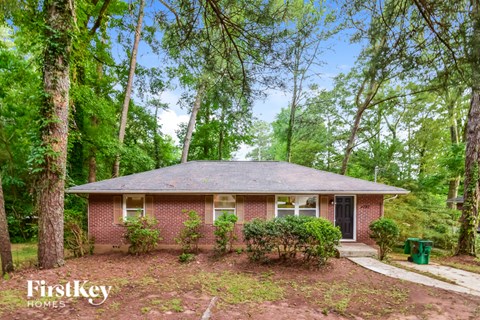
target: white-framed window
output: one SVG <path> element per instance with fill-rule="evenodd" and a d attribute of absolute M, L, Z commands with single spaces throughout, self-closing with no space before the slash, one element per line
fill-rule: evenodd
<path fill-rule="evenodd" d="M 276 217 L 283 217 L 289 215 L 318 217 L 318 196 L 314 195 L 276 195 Z"/>
<path fill-rule="evenodd" d="M 145 195 L 141 194 L 125 194 L 123 197 L 123 218 L 125 219 L 131 217 L 141 217 L 145 216 Z"/>
<path fill-rule="evenodd" d="M 216 194 L 218 195 L 214 195 L 213 202 L 213 214 L 214 222 L 223 212 L 227 212 L 231 214 L 236 214 L 236 197 L 235 195 L 223 194 Z"/>

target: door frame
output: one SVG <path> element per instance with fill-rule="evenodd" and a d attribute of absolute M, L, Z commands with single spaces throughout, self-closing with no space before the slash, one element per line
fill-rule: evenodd
<path fill-rule="evenodd" d="M 336 227 L 336 198 L 339 197 L 353 197 L 353 238 L 351 239 L 340 239 L 340 241 L 345 242 L 356 242 L 357 236 L 357 195 L 345 194 L 335 194 L 334 197 L 334 224 Z"/>

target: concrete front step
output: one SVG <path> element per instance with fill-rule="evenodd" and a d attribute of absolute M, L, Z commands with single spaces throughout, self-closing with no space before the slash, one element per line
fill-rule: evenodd
<path fill-rule="evenodd" d="M 377 255 L 377 250 L 365 244 L 361 243 L 341 243 L 337 248 L 337 249 L 339 253 L 339 257 L 376 257 Z"/>

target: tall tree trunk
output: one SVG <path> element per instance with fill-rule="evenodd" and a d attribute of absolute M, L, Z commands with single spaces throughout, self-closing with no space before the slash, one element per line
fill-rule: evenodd
<path fill-rule="evenodd" d="M 450 132 L 451 142 L 452 146 L 456 146 L 460 142 L 459 139 L 458 129 L 457 122 L 455 106 L 455 101 L 450 101 L 447 97 L 448 106 L 448 110 L 450 121 Z M 460 183 L 460 175 L 456 175 L 451 177 L 449 181 L 449 186 L 447 199 L 457 198 L 458 194 L 458 191 Z M 452 209 L 456 209 L 456 203 L 450 202 L 446 206 Z"/>
<path fill-rule="evenodd" d="M 369 63 L 370 65 L 368 72 L 363 81 L 356 96 L 355 102 L 357 110 L 349 139 L 348 139 L 342 164 L 340 174 L 344 175 L 347 173 L 348 165 L 355 143 L 361 120 L 364 113 L 371 105 L 372 100 L 374 99 L 382 82 L 382 78 L 378 78 L 379 71 L 386 67 L 386 65 L 378 65 L 377 61 L 379 55 L 382 55 L 387 42 L 387 39 L 385 33 L 377 38 L 372 39 L 373 55 L 370 59 Z M 365 93 L 365 97 L 361 103 L 362 95 Z M 365 92 L 365 87 L 368 82 L 367 92 Z"/>
<path fill-rule="evenodd" d="M 218 160 L 223 160 L 223 147 L 224 143 L 225 127 L 225 123 L 224 125 L 225 119 L 225 109 L 223 106 L 222 109 L 220 121 L 220 129 L 219 133 L 218 150 Z"/>
<path fill-rule="evenodd" d="M 190 117 L 184 141 L 181 160 L 181 163 L 186 163 L 188 159 L 189 150 L 193 133 L 195 127 L 197 115 L 200 108 L 205 88 L 205 84 L 200 84 L 198 88 L 193 107 Z"/>
<path fill-rule="evenodd" d="M 89 172 L 88 181 L 89 183 L 96 182 L 96 173 L 97 169 L 96 158 L 94 154 L 91 154 L 89 158 Z"/>
<path fill-rule="evenodd" d="M 160 147 L 160 139 L 158 121 L 158 111 L 160 107 L 158 104 L 155 104 L 155 124 L 154 131 L 155 129 L 154 136 L 154 143 L 155 161 L 156 165 L 155 166 L 157 169 L 161 167 Z"/>
<path fill-rule="evenodd" d="M 371 102 L 375 96 L 379 88 L 379 84 L 373 77 L 370 81 L 368 91 L 364 101 L 360 104 L 357 103 L 357 110 L 354 121 L 351 131 L 350 136 L 347 143 L 341 169 L 339 174 L 345 175 L 347 172 L 348 165 L 355 143 L 356 138 L 360 127 L 360 123 L 363 115 L 366 110 L 370 107 Z M 357 96 L 360 97 L 363 91 L 363 84 Z M 356 100 L 359 101 L 359 99 Z"/>
<path fill-rule="evenodd" d="M 286 156 L 286 160 L 291 163 L 291 148 L 293 136 L 293 132 L 295 123 L 295 118 L 296 110 L 298 102 L 298 83 L 297 85 L 298 79 L 298 63 L 293 73 L 293 86 L 292 99 L 290 109 L 290 114 L 288 126 L 287 131 L 287 135 Z"/>
<path fill-rule="evenodd" d="M 478 225 L 479 189 L 479 165 L 480 131 L 480 82 L 477 86 L 472 89 L 472 96 L 470 110 L 467 123 L 467 140 L 465 166 L 464 193 L 464 201 L 462 215 L 460 219 L 461 223 L 457 251 L 457 255 L 476 255 L 476 248 L 475 243 L 476 233 L 476 229 Z"/>
<path fill-rule="evenodd" d="M 13 262 L 9 235 L 5 209 L 1 174 L 0 176 L 0 255 L 2 266 L 2 273 L 4 274 L 13 271 Z"/>
<path fill-rule="evenodd" d="M 476 247 L 475 243 L 476 237 L 476 229 L 478 225 L 479 189 L 480 176 L 479 173 L 480 131 L 480 0 L 474 0 L 472 3 L 472 10 L 471 15 L 473 23 L 473 33 L 471 39 L 471 53 L 470 60 L 472 75 L 472 97 L 466 127 L 466 146 L 465 167 L 464 190 L 464 201 L 458 240 L 457 255 L 476 255 Z"/>
<path fill-rule="evenodd" d="M 46 37 L 46 42 L 43 72 L 45 98 L 41 111 L 43 125 L 41 129 L 42 141 L 42 147 L 46 150 L 44 154 L 44 163 L 36 184 L 37 196 L 36 208 L 39 216 L 38 225 L 38 262 L 40 268 L 51 268 L 64 265 L 64 231 L 63 226 L 64 192 L 66 168 L 69 104 L 69 90 L 70 86 L 69 71 L 69 61 L 71 49 L 71 30 L 73 15 L 72 1 L 67 0 L 49 0 L 44 3 L 44 8 L 46 23 L 45 33 Z"/>
<path fill-rule="evenodd" d="M 139 43 L 140 41 L 144 12 L 145 0 L 140 0 L 140 4 L 134 41 L 130 62 L 130 67 L 129 72 L 123 105 L 118 138 L 120 147 L 123 145 L 125 135 L 126 125 L 128 117 L 128 112 L 133 82 L 136 66 L 137 56 Z M 118 177 L 120 168 L 120 154 L 116 154 L 113 170 L 113 177 Z"/>

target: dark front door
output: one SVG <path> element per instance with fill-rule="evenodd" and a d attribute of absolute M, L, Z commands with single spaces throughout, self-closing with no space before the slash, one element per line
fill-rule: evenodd
<path fill-rule="evenodd" d="M 335 202 L 336 202 L 335 209 L 335 221 L 336 226 L 339 226 L 342 233 L 342 239 L 354 239 L 354 196 L 337 196 Z"/>

